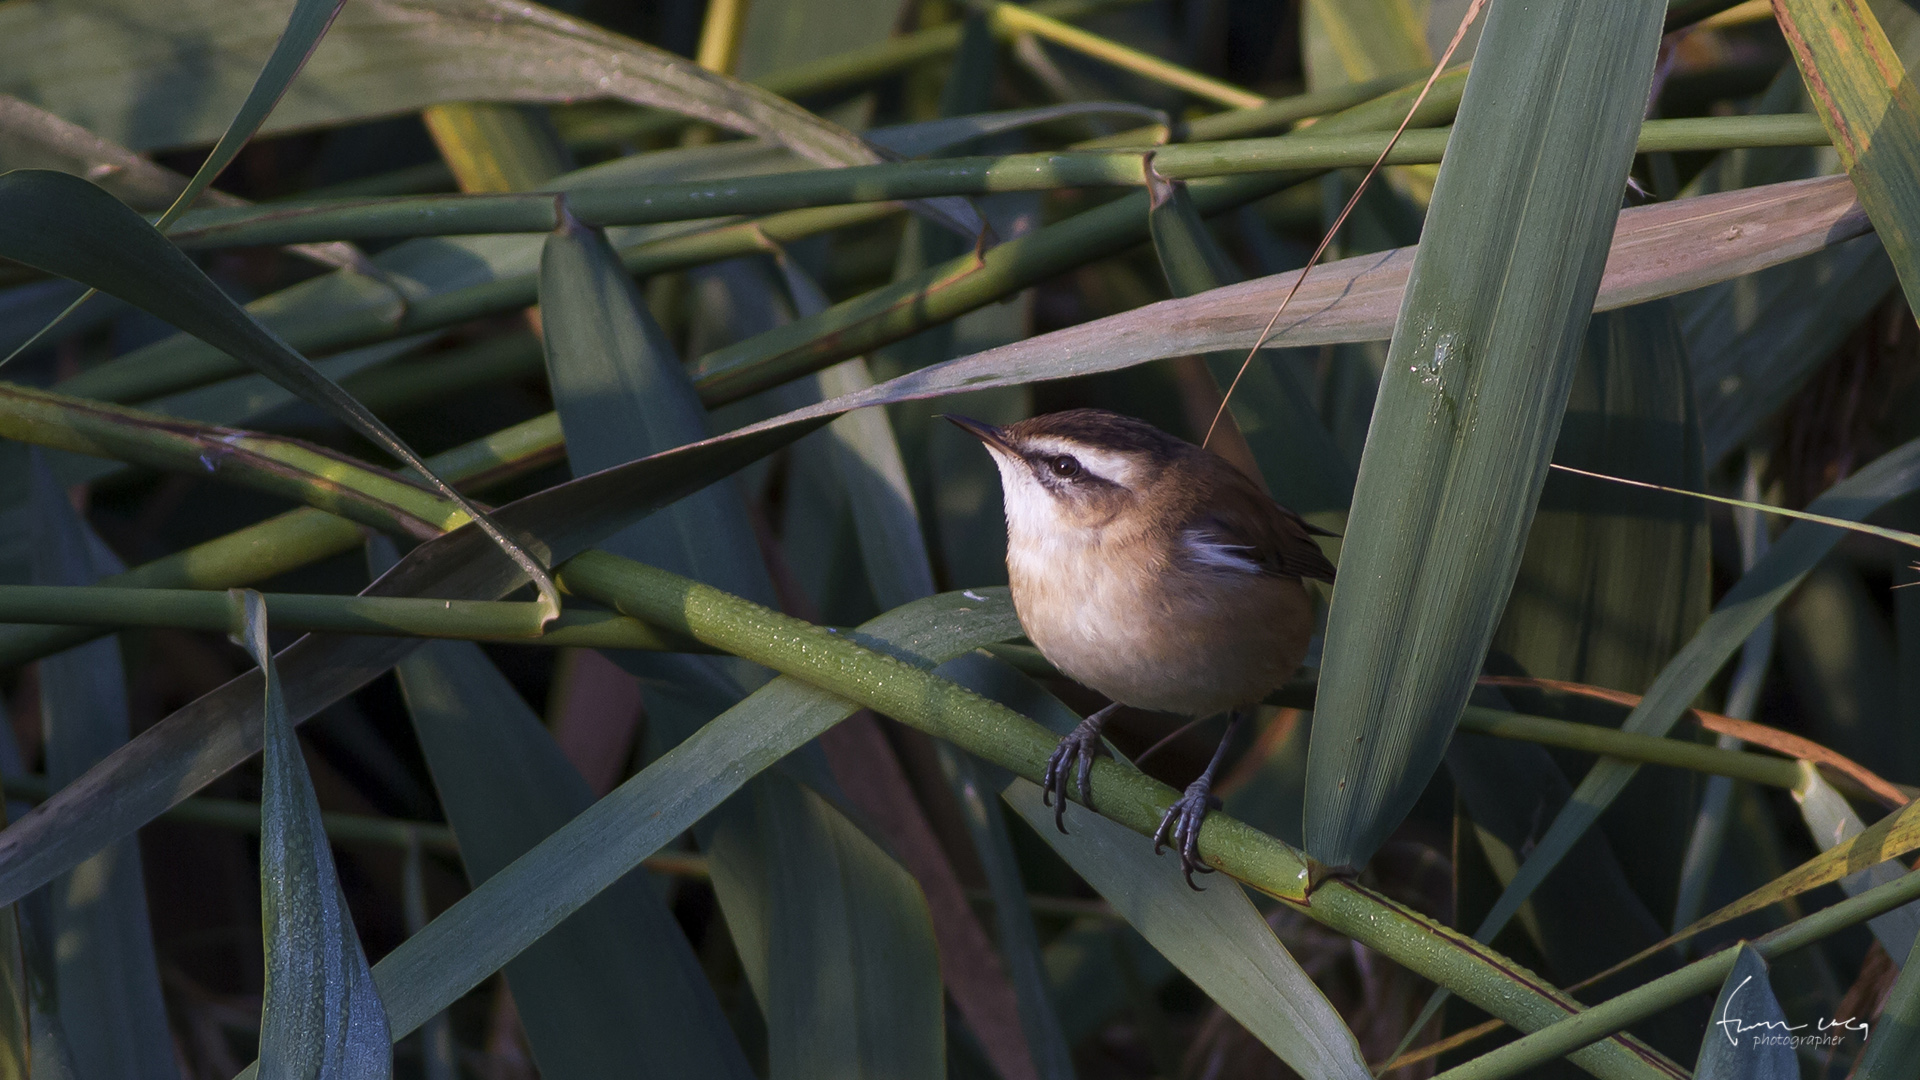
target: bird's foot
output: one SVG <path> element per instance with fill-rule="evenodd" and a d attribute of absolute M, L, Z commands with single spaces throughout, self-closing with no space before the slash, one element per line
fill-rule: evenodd
<path fill-rule="evenodd" d="M 1193 873 L 1213 873 L 1214 869 L 1201 860 L 1197 847 L 1200 828 L 1207 812 L 1221 807 L 1221 801 L 1211 793 L 1211 776 L 1204 776 L 1188 786 L 1184 794 L 1172 803 L 1164 814 L 1154 835 L 1155 853 L 1159 854 L 1164 846 L 1171 846 L 1179 855 L 1183 875 L 1188 885 L 1196 891 L 1203 891 L 1193 880 Z"/>
<path fill-rule="evenodd" d="M 1056 826 L 1064 835 L 1064 814 L 1067 803 L 1067 787 L 1070 777 L 1076 780 L 1081 801 L 1090 810 L 1094 808 L 1090 787 L 1090 772 L 1095 758 L 1109 755 L 1101 736 L 1102 726 L 1113 708 L 1109 706 L 1082 720 L 1058 745 L 1049 759 L 1043 777 L 1043 804 L 1055 807 Z"/>

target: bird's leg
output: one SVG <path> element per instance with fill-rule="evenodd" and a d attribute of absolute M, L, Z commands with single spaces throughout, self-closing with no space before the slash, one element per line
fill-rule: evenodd
<path fill-rule="evenodd" d="M 1178 851 L 1183 874 L 1188 885 L 1196 891 L 1201 891 L 1191 878 L 1195 872 L 1212 873 L 1213 869 L 1200 860 L 1197 845 L 1199 830 L 1207 812 L 1221 805 L 1220 800 L 1212 795 L 1211 789 L 1232 740 L 1245 718 L 1246 711 L 1236 709 L 1230 715 L 1229 724 L 1209 763 L 1198 778 L 1187 787 L 1184 794 L 1169 806 L 1154 834 L 1155 854 L 1160 853 L 1163 845 L 1169 844 Z"/>
<path fill-rule="evenodd" d="M 1113 702 L 1084 719 L 1060 742 L 1048 761 L 1043 778 L 1043 804 L 1056 806 L 1056 826 L 1064 835 L 1064 814 L 1067 803 L 1067 783 L 1070 775 L 1075 775 L 1082 802 L 1091 810 L 1093 806 L 1090 789 L 1090 772 L 1094 758 L 1109 754 L 1100 736 L 1103 725 L 1120 706 L 1118 702 Z"/>

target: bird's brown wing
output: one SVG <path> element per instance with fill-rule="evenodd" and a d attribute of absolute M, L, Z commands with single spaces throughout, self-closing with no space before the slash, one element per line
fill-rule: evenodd
<path fill-rule="evenodd" d="M 1332 582 L 1336 570 L 1312 538 L 1313 528 L 1308 522 L 1274 501 L 1250 481 L 1235 472 L 1229 477 L 1222 474 L 1189 526 L 1218 544 L 1240 550 L 1265 573 Z"/>

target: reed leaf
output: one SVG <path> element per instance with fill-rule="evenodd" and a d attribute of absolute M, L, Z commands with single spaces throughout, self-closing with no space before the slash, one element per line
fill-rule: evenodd
<path fill-rule="evenodd" d="M 1835 147 L 1909 296 L 1920 290 L 1920 196 L 1910 181 L 1920 167 L 1920 94 L 1906 74 L 1906 68 L 1870 7 L 1862 2 L 1842 5 L 1808 0 L 1780 0 L 1773 8 L 1819 115 L 1833 137 Z"/>
<path fill-rule="evenodd" d="M 499 0 L 461 0 L 456 4 L 381 0 L 343 7 L 327 38 L 260 130 L 268 134 L 412 111 L 442 102 L 495 101 L 547 102 L 608 97 L 661 108 L 789 147 L 805 158 L 829 165 L 868 163 L 880 158 L 855 135 L 757 87 L 703 69 L 688 60 L 542 7 Z M 0 57 L 14 94 L 136 151 L 208 141 L 225 131 L 235 100 L 260 66 L 243 58 L 262 54 L 269 35 L 277 38 L 283 5 L 263 3 L 179 3 L 162 13 L 130 5 L 73 11 L 0 11 Z M 154 94 L 200 107 L 154 110 L 139 107 Z M 189 58 L 219 55 L 226 63 L 198 64 Z"/>
<path fill-rule="evenodd" d="M 264 723 L 262 782 L 261 890 L 267 963 L 260 1037 L 261 1076 L 269 1080 L 370 1078 L 382 1080 L 392 1074 L 392 1056 L 383 1006 L 339 884 L 313 788 L 297 744 L 267 638 L 266 614 L 255 593 L 235 592 L 236 628 L 263 673 Z"/>
<path fill-rule="evenodd" d="M 1830 526 L 1799 522 L 1784 532 L 1765 556 L 1727 592 L 1703 625 L 1668 663 L 1621 727 L 1624 731 L 1663 736 L 1749 635 L 1833 548 L 1845 533 Z M 1591 768 L 1566 806 L 1556 816 L 1478 930 L 1475 937 L 1494 935 L 1633 777 L 1638 766 L 1604 758 Z M 1867 517 L 1891 501 L 1920 487 L 1920 440 L 1887 453 L 1810 503 L 1809 510 L 1857 520 Z"/>
<path fill-rule="evenodd" d="M 226 168 L 269 115 L 305 63 L 335 17 L 345 0 L 297 0 L 286 26 L 242 104 L 209 153 L 154 224 L 163 231 L 185 212 Z M 91 291 L 82 296 L 14 353 L 27 349 L 92 297 Z M 365 262 L 350 250 L 332 252 L 335 257 L 345 253 L 351 266 Z"/>
<path fill-rule="evenodd" d="M 166 209 L 186 192 L 190 179 L 13 96 L 0 94 L 0 172 L 21 168 L 57 170 L 88 178 L 136 210 L 157 213 Z M 349 244 L 298 245 L 290 250 L 319 264 L 337 267 L 361 266 L 365 258 Z M 200 200 L 211 206 L 242 206 L 246 201 L 208 187 L 200 192 Z"/>
<path fill-rule="evenodd" d="M 163 231 L 196 201 L 197 197 L 221 174 L 264 123 L 312 55 L 343 6 L 345 0 L 297 0 L 285 26 L 242 104 L 179 195 L 155 224 Z"/>
<path fill-rule="evenodd" d="M 1360 1079 L 1371 1075 L 1345 1022 L 1280 941 L 1235 882 L 1220 882 L 1199 893 L 1186 888 L 1133 832 L 1097 816 L 1085 816 L 1070 835 L 1054 830 L 1051 809 L 1042 805 L 1038 786 L 1018 779 L 1002 793 L 1008 804 L 1132 925 L 1201 988 L 1301 1076 Z"/>
<path fill-rule="evenodd" d="M 102 579 L 101 585 L 145 590 L 170 589 L 223 589 L 251 584 L 360 546 L 365 537 L 351 521 L 317 510 L 304 507 Z M 561 447 L 558 419 L 551 413 L 429 459 L 446 478 L 477 488 L 509 480 L 558 457 Z M 102 631 L 88 626 L 12 626 L 0 627 L 0 668 L 10 667 L 98 636 Z M 49 596 L 49 612 L 59 601 Z"/>
<path fill-rule="evenodd" d="M 243 675 L 155 725 L 0 835 L 0 895 L 17 886 L 15 899 L 119 836 L 125 834 L 259 751 L 259 686 L 255 676 Z M 568 557 L 660 506 L 671 503 L 806 433 L 807 427 L 796 426 L 777 433 L 692 447 L 537 493 L 501 510 L 510 529 L 541 538 L 548 550 Z M 525 582 L 515 563 L 494 555 L 492 542 L 477 530 L 463 529 L 418 547 L 370 588 L 366 595 L 498 598 Z M 298 641 L 276 660 L 285 680 L 289 714 L 303 720 L 390 668 L 418 645 L 419 639 L 318 636 Z M 64 805 L 84 802 L 90 809 L 68 823 Z M 51 825 L 59 840 L 42 843 L 31 835 Z M 12 841 L 25 842 L 9 853 Z"/>
<path fill-rule="evenodd" d="M 1624 210 L 1595 306 L 1603 311 L 1655 299 L 1785 261 L 1857 235 L 1867 224 L 1845 182 L 1834 177 Z M 795 412 L 753 430 L 869 406 L 1122 369 L 1145 361 L 1221 349 L 1249 350 L 1293 281 L 1290 274 L 1260 279 L 1186 298 L 1159 302 L 911 372 L 861 393 Z M 1267 342 L 1270 347 L 1376 340 L 1389 336 L 1417 247 L 1341 260 L 1312 268 L 1294 303 L 1300 315 L 1284 319 Z M 734 388 L 717 376 L 695 380 L 711 401 L 733 400 Z M 1675 249 L 1695 251 L 1696 255 L 1675 261 Z"/>
<path fill-rule="evenodd" d="M 1525 672 L 1535 677 L 1642 690 L 1697 627 L 1709 606 L 1710 585 L 1705 506 L 1694 504 L 1646 506 L 1646 499 L 1569 474 L 1549 476 L 1488 662 L 1492 669 Z M 1590 324 L 1554 453 L 1556 468 L 1573 465 L 1655 475 L 1693 489 L 1705 486 L 1698 417 L 1688 376 L 1686 351 L 1669 305 L 1657 302 L 1595 316 Z M 1692 778 L 1667 774 L 1642 778 L 1635 798 L 1611 814 L 1609 836 L 1636 852 L 1625 868 L 1612 860 L 1615 847 L 1589 836 L 1568 872 L 1555 879 L 1556 897 L 1531 906 L 1551 913 L 1548 922 L 1599 897 L 1611 897 L 1626 917 L 1608 920 L 1604 931 L 1566 934 L 1548 956 L 1581 956 L 1577 963 L 1555 962 L 1556 973 L 1568 979 L 1588 976 L 1664 935 L 1652 912 L 1671 911 L 1682 839 L 1663 824 L 1692 812 Z M 1506 799 L 1529 829 L 1566 803 L 1568 790 L 1529 803 L 1525 794 L 1482 773 L 1483 802 Z M 1605 726 L 1611 719 L 1597 702 L 1543 702 L 1520 688 L 1505 690 L 1529 710 Z M 1692 1041 L 1691 1030 L 1674 1030 L 1694 1018 L 1662 1017 L 1666 1045 L 1675 1051 Z M 1486 911 L 1459 914 L 1463 925 L 1478 923 Z M 1512 837 L 1512 850 L 1521 851 L 1533 837 Z M 1519 775 L 1546 775 L 1538 769 L 1515 769 Z M 1510 864 L 1501 875 L 1503 886 L 1514 874 Z M 1542 761 L 1556 780 L 1559 769 Z"/>
<path fill-rule="evenodd" d="M 346 455 L 292 439 L 171 420 L 159 416 L 0 383 L 0 435 L 52 448 L 220 479 L 292 499 L 384 531 L 422 540 L 469 521 L 466 508 L 428 489 L 366 465 Z"/>
<path fill-rule="evenodd" d="M 1555 1059 L 1667 1007 L 1713 989 L 1733 969 L 1741 950 L 1731 947 L 1619 995 L 1562 1022 L 1530 1034 L 1467 1063 L 1437 1075 L 1436 1080 L 1496 1080 L 1524 1073 L 1527 1069 Z M 1920 872 L 1911 874 L 1794 921 L 1749 943 L 1765 959 L 1771 960 L 1820 941 L 1841 930 L 1853 926 L 1920 897 Z"/>
<path fill-rule="evenodd" d="M 1823 853 L 1864 835 L 1866 827 L 1843 796 L 1821 777 L 1811 763 L 1802 762 L 1803 780 L 1792 790 L 1809 833 Z M 1920 909 L 1910 905 L 1869 920 L 1869 928 L 1891 958 L 1900 963 L 1920 938 Z M 1839 880 L 1840 888 L 1849 896 L 1858 895 L 1875 886 L 1887 883 L 1905 874 L 1908 868 L 1901 860 L 1889 859 L 1852 872 Z M 1858 866 L 1858 855 L 1851 862 Z"/>
<path fill-rule="evenodd" d="M 919 1074 L 938 1069 L 946 1054 L 939 971 L 926 904 L 912 878 L 828 803 L 783 776 L 751 781 L 743 798 L 706 824 L 699 838 L 713 860 L 715 889 L 748 969 L 764 973 L 756 985 L 767 1020 L 771 1065 L 784 1076 L 824 1076 L 850 1069 L 857 1075 Z M 548 239 L 542 261 L 543 317 L 551 384 L 569 439 L 569 459 L 580 473 L 622 463 L 704 435 L 707 418 L 680 364 L 603 234 L 568 219 Z M 679 568 L 723 587 L 770 601 L 774 595 L 737 490 L 720 484 L 604 540 L 606 549 Z M 762 676 L 732 659 L 621 657 L 616 659 L 644 677 L 654 736 L 670 747 L 755 686 Z M 803 764 L 795 770 L 818 786 L 832 788 L 823 769 L 810 776 Z M 894 1009 L 911 1018 L 893 1022 Z"/>
<path fill-rule="evenodd" d="M 1649 78 L 1662 7 L 1645 3 L 1598 12 L 1573 6 L 1492 10 L 1455 129 L 1455 168 L 1443 167 L 1390 349 L 1342 552 L 1346 571 L 1330 610 L 1307 784 L 1306 850 L 1330 866 L 1362 866 L 1410 808 L 1443 754 L 1514 579 L 1579 352 L 1580 332 L 1593 306 Z M 1575 136 L 1562 115 L 1581 115 L 1598 128 Z"/>
<path fill-rule="evenodd" d="M 507 976 L 536 1061 L 544 1075 L 562 1079 L 613 1075 L 749 1077 L 751 1073 L 694 953 L 661 897 L 638 875 L 613 885 L 507 965 Z M 448 642 L 428 646 L 400 662 L 397 671 L 417 733 L 472 884 L 486 880 L 594 803 L 592 790 L 515 690 L 475 646 Z"/>
<path fill-rule="evenodd" d="M 62 1024 L 86 1035 L 68 1044 L 77 1071 L 83 1076 L 122 1076 L 144 1080 L 176 1080 L 178 1076 L 151 929 L 141 851 L 131 836 L 96 853 L 53 884 L 45 909 L 51 924 L 45 929 L 57 943 L 53 981 Z M 48 779 L 55 784 L 67 784 L 124 744 L 131 734 L 128 698 L 119 642 L 109 638 L 43 660 L 38 671 Z M 33 578 L 61 593 L 119 569 L 118 561 L 77 514 L 36 454 L 30 484 L 34 527 Z"/>
<path fill-rule="evenodd" d="M 1920 958 L 1910 953 L 1903 964 L 1901 973 L 1884 1000 L 1879 1016 L 1872 1026 L 1873 1034 L 1856 1064 L 1854 1075 L 1859 1080 L 1892 1080 L 1911 1075 L 1913 1062 L 1920 1058 L 1920 988 Z"/>
<path fill-rule="evenodd" d="M 1796 1080 L 1802 1073 L 1790 1042 L 1770 1037 L 1791 1029 L 1772 989 L 1765 961 L 1750 947 L 1743 944 L 1713 1006 L 1712 1020 L 1702 1041 L 1694 1073 L 1696 1080 Z"/>
<path fill-rule="evenodd" d="M 8 211 L 0 217 L 0 254 L 115 295 L 176 323 L 214 347 L 235 356 L 353 428 L 421 474 L 463 510 L 519 564 L 539 588 L 544 616 L 558 615 L 559 601 L 544 567 L 494 526 L 485 515 L 435 474 L 390 429 L 230 299 L 188 259 L 128 208 L 83 180 L 54 172 L 23 170 L 0 176 L 0 204 Z"/>

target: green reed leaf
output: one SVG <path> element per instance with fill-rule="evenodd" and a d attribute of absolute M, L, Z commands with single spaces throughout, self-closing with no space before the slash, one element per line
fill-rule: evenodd
<path fill-rule="evenodd" d="M 1308 771 L 1305 827 L 1308 852 L 1329 865 L 1363 865 L 1411 807 L 1444 753 L 1514 580 L 1599 284 L 1652 71 L 1664 4 L 1640 3 L 1599 9 L 1577 4 L 1492 8 L 1454 130 L 1452 159 L 1443 165 L 1390 348 L 1342 551 L 1343 572 L 1330 609 Z"/>
<path fill-rule="evenodd" d="M 338 880 L 315 794 L 297 743 L 268 640 L 265 609 L 251 590 L 233 594 L 238 635 L 263 672 L 264 720 L 262 779 L 261 891 L 267 960 L 260 1042 L 260 1076 L 265 1080 L 382 1080 L 392 1074 L 392 1055 L 386 1015 Z"/>

